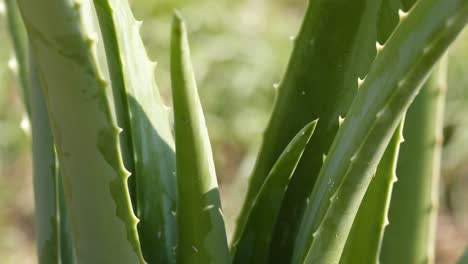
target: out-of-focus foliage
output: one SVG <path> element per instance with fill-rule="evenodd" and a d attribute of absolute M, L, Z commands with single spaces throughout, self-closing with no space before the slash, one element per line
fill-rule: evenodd
<path fill-rule="evenodd" d="M 444 175 L 442 184 L 444 184 L 443 195 L 443 201 L 448 208 L 453 213 L 458 224 L 463 225 L 466 231 L 468 228 L 468 208 L 465 203 L 468 199 L 468 166 L 467 162 L 468 158 L 468 149 L 466 146 L 468 142 L 468 64 L 468 31 L 466 28 L 453 45 L 449 55 L 448 88 L 445 118 L 445 135 L 446 144 L 444 148 L 443 159 L 442 163 Z"/>
<path fill-rule="evenodd" d="M 206 116 L 217 164 L 221 190 L 237 175 L 246 175 L 253 163 L 252 153 L 260 141 L 261 134 L 268 120 L 275 94 L 274 87 L 283 74 L 292 46 L 291 37 L 297 33 L 307 0 L 195 0 L 131 0 L 137 19 L 144 20 L 142 34 L 151 58 L 160 64 L 155 73 L 166 104 L 170 102 L 169 93 L 170 82 L 169 65 L 170 26 L 173 8 L 181 9 L 189 25 L 192 57 L 202 103 Z M 28 229 L 32 224 L 32 194 L 25 195 L 25 189 L 31 181 L 29 156 L 30 144 L 29 136 L 20 127 L 23 122 L 23 108 L 19 99 L 16 77 L 7 66 L 14 66 L 14 60 L 10 60 L 13 52 L 9 41 L 4 17 L 0 15 L 0 234 L 0 263 L 35 263 L 31 244 L 34 240 Z M 444 193 L 448 204 L 457 213 L 459 223 L 468 223 L 468 213 L 466 205 L 468 198 L 468 166 L 464 165 L 468 155 L 468 116 L 468 29 L 453 46 L 450 54 L 449 81 L 446 116 L 446 144 L 444 154 L 445 183 L 449 188 Z M 242 196 L 236 191 L 228 192 L 230 198 L 223 197 L 227 220 L 229 228 L 236 218 L 231 209 L 240 205 Z M 31 262 L 22 254 L 29 249 Z M 0 0 L 0 14 L 2 8 L 3 0 Z M 239 163 L 244 164 L 238 172 Z"/>

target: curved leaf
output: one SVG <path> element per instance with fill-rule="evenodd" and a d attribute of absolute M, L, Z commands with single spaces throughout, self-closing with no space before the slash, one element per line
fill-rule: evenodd
<path fill-rule="evenodd" d="M 435 259 L 435 233 L 438 204 L 441 153 L 443 120 L 443 114 L 446 86 L 447 60 L 443 59 L 412 104 L 408 111 L 405 127 L 403 131 L 407 142 L 402 146 L 397 169 L 398 182 L 394 186 L 389 214 L 389 226 L 385 233 L 383 246 L 380 261 L 385 264 L 396 263 L 433 263 Z"/>
<path fill-rule="evenodd" d="M 379 255 L 385 228 L 388 224 L 388 220 L 387 216 L 390 202 L 393 185 L 396 180 L 396 169 L 400 145 L 403 141 L 402 132 L 404 120 L 402 120 L 385 151 L 382 158 L 379 163 L 376 173 L 372 180 L 360 205 L 359 210 L 354 221 L 341 258 L 339 263 L 344 264 L 379 263 Z"/>
<path fill-rule="evenodd" d="M 351 107 L 347 117 L 337 134 L 328 157 L 321 170 L 318 181 L 310 197 L 310 202 L 301 225 L 301 232 L 297 238 L 294 261 L 310 263 L 338 263 L 353 221 L 371 178 L 384 151 L 403 114 L 416 95 L 422 83 L 435 63 L 466 24 L 468 16 L 468 2 L 461 0 L 423 0 L 416 4 L 406 19 L 401 22 L 377 58 Z"/>

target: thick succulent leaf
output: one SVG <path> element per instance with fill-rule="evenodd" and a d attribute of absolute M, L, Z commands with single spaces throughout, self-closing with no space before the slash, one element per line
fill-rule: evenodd
<path fill-rule="evenodd" d="M 396 168 L 396 162 L 401 141 L 403 140 L 402 133 L 403 122 L 394 134 L 377 168 L 376 174 L 373 178 L 367 190 L 353 224 L 350 235 L 347 239 L 343 254 L 339 263 L 378 263 L 383 234 L 388 221 L 387 216 L 393 184 L 396 178 L 395 172 Z M 378 42 L 384 45 L 400 20 L 400 16 L 407 15 L 401 9 L 401 0 L 383 0 L 380 8 L 379 15 Z"/>
<path fill-rule="evenodd" d="M 57 180 L 57 194 L 58 196 L 56 200 L 57 201 L 57 206 L 59 209 L 59 213 L 60 235 L 59 239 L 60 249 L 60 258 L 62 264 L 72 264 L 77 263 L 76 258 L 76 254 L 73 243 L 71 225 L 68 216 L 68 210 L 66 205 L 63 182 L 63 176 L 61 175 L 59 169 Z M 55 158 L 55 163 L 58 164 L 58 160 L 57 155 L 54 148 Z"/>
<path fill-rule="evenodd" d="M 141 23 L 135 20 L 126 0 L 94 0 L 95 5 L 104 41 L 112 84 L 118 122 L 124 131 L 121 135 L 123 150 L 127 159 L 125 163 L 134 177 L 136 196 L 136 211 L 140 221 L 138 228 L 142 248 L 145 259 L 150 263 L 170 263 L 175 257 L 173 248 L 176 244 L 176 224 L 175 217 L 172 213 L 176 208 L 176 188 L 174 143 L 166 111 L 154 79 L 154 70 L 155 64 L 149 60 L 139 32 Z"/>
<path fill-rule="evenodd" d="M 18 70 L 18 77 L 20 81 L 20 85 L 22 93 L 23 101 L 26 111 L 29 116 L 31 115 L 30 99 L 29 92 L 29 76 L 28 72 L 29 68 L 28 63 L 28 48 L 27 37 L 24 26 L 18 9 L 17 0 L 4 0 L 6 8 L 8 25 L 9 30 L 10 34 L 12 40 L 16 58 Z"/>
<path fill-rule="evenodd" d="M 174 16 L 171 49 L 171 72 L 174 112 L 177 167 L 177 181 L 178 191 L 176 216 L 178 227 L 178 237 L 176 253 L 177 263 L 229 263 L 229 253 L 218 187 L 210 143 L 201 105 L 198 95 L 195 78 L 192 68 L 185 25 L 177 12 Z"/>
<path fill-rule="evenodd" d="M 418 0 L 401 0 L 403 8 L 403 10 L 408 11 L 411 9 Z"/>
<path fill-rule="evenodd" d="M 407 17 L 399 25 L 377 58 L 357 95 L 343 124 L 339 130 L 326 160 L 321 170 L 318 181 L 310 197 L 310 201 L 301 224 L 301 232 L 296 240 L 294 262 L 319 263 L 337 263 L 341 255 L 345 242 L 362 199 L 386 147 L 402 116 L 417 93 L 432 67 L 466 24 L 468 16 L 468 2 L 461 0 L 424 0 L 417 3 Z"/>
<path fill-rule="evenodd" d="M 42 264 L 51 263 L 60 263 L 60 222 L 58 214 L 57 194 L 58 178 L 58 164 L 56 160 L 51 129 L 50 128 L 48 117 L 41 86 L 40 81 L 35 69 L 33 60 L 31 58 L 30 63 L 30 91 L 32 100 L 30 104 L 32 112 L 30 117 L 31 121 L 32 142 L 33 164 L 34 195 L 35 207 L 36 237 L 38 259 L 38 263 Z"/>
<path fill-rule="evenodd" d="M 385 233 L 380 263 L 433 263 L 435 246 L 435 227 L 438 208 L 439 183 L 443 120 L 443 114 L 446 86 L 447 61 L 443 59 L 409 109 L 404 130 L 405 142 L 402 146 L 397 169 L 398 182 L 394 186 L 389 214 L 389 226 Z"/>
<path fill-rule="evenodd" d="M 19 12 L 17 1 L 6 0 L 7 13 L 10 35 L 12 39 L 19 71 L 18 73 L 23 93 L 23 102 L 31 124 L 33 167 L 33 173 L 34 199 L 36 211 L 35 216 L 36 242 L 38 263 L 74 263 L 74 255 L 70 230 L 70 225 L 68 221 L 62 185 L 49 120 L 42 89 L 33 58 L 28 50 L 26 31 Z"/>
<path fill-rule="evenodd" d="M 290 180 L 307 144 L 312 136 L 317 124 L 317 120 L 305 126 L 292 140 L 283 152 L 273 167 L 259 192 L 249 213 L 246 224 L 239 241 L 234 241 L 232 248 L 234 263 L 257 263 L 255 264 L 267 263 L 272 236 L 274 227 L 286 189 Z"/>
<path fill-rule="evenodd" d="M 353 223 L 351 231 L 347 239 L 343 254 L 340 260 L 340 264 L 351 264 L 372 263 L 377 264 L 383 237 L 384 229 L 388 223 L 387 215 L 389 207 L 393 184 L 396 180 L 396 169 L 398 156 L 400 145 L 403 139 L 402 135 L 403 121 L 402 121 L 393 136 L 377 168 L 376 173 L 371 182 L 367 190 L 355 219 Z"/>
<path fill-rule="evenodd" d="M 128 172 L 124 168 L 119 147 L 119 130 L 113 117 L 105 90 L 107 86 L 102 77 L 97 63 L 95 34 L 90 22 L 91 7 L 89 1 L 51 0 L 40 1 L 30 0 L 20 0 L 19 3 L 43 87 L 47 109 L 50 114 L 51 126 L 63 177 L 64 188 L 72 229 L 73 240 L 78 263 L 144 263 L 140 248 L 136 226 L 137 220 L 132 211 L 127 185 Z"/>
<path fill-rule="evenodd" d="M 339 116 L 345 116 L 354 96 L 358 89 L 358 77 L 364 77 L 375 55 L 377 34 L 377 17 L 381 0 L 340 1 L 316 0 L 309 3 L 301 30 L 297 36 L 286 74 L 279 87 L 277 99 L 269 124 L 265 132 L 262 146 L 249 185 L 243 208 L 238 220 L 234 240 L 238 240 L 246 222 L 248 213 L 258 192 L 275 162 L 295 134 L 308 123 L 315 119 L 321 118 L 309 146 L 305 152 L 291 180 L 283 202 L 275 229 L 271 254 L 271 259 L 279 263 L 289 263 L 294 245 L 284 242 L 294 240 L 307 199 L 312 189 L 323 161 L 323 157 L 328 151 L 339 125 Z"/>
<path fill-rule="evenodd" d="M 378 18 L 378 36 L 377 41 L 382 44 L 385 43 L 397 25 L 399 21 L 399 16 L 401 12 L 402 5 L 400 0 L 382 0 Z"/>

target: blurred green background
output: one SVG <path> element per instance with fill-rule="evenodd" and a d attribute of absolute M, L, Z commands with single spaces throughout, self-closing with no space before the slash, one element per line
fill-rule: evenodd
<path fill-rule="evenodd" d="M 170 24 L 174 7 L 181 10 L 188 23 L 194 65 L 214 152 L 228 229 L 232 231 L 247 183 L 247 178 L 254 163 L 262 132 L 268 120 L 275 96 L 274 84 L 280 81 L 293 45 L 291 39 L 298 31 L 307 0 L 196 0 L 132 0 L 132 4 L 136 17 L 144 21 L 142 34 L 151 58 L 158 61 L 156 76 L 166 102 L 170 102 L 169 85 L 169 50 Z M 34 243 L 34 216 L 31 169 L 30 142 L 28 127 L 19 98 L 12 47 L 8 36 L 4 14 L 0 17 L 0 264 L 36 263 Z M 450 50 L 449 89 L 447 101 L 443 171 L 443 183 L 441 193 L 441 211 L 438 226 L 437 263 L 454 263 L 468 243 L 468 31 L 467 29 Z M 0 14 L 4 9 L 3 2 L 0 0 Z"/>

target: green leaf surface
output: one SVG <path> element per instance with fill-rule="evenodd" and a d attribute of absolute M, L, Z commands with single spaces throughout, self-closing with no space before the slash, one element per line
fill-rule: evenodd
<path fill-rule="evenodd" d="M 286 189 L 290 180 L 307 144 L 312 136 L 317 124 L 317 120 L 305 126 L 292 140 L 283 152 L 273 167 L 259 192 L 249 213 L 248 219 L 239 241 L 234 241 L 233 249 L 234 259 L 233 263 L 257 263 L 255 264 L 267 263 L 274 227 Z"/>
<path fill-rule="evenodd" d="M 393 136 L 377 168 L 376 173 L 371 182 L 367 190 L 355 219 L 350 233 L 347 239 L 343 254 L 340 260 L 340 264 L 347 264 L 378 263 L 379 255 L 385 227 L 389 224 L 387 216 L 390 202 L 393 184 L 396 180 L 396 169 L 400 145 L 403 140 L 402 132 L 404 120 L 402 121 Z"/>
<path fill-rule="evenodd" d="M 113 117 L 106 93 L 107 85 L 102 77 L 97 63 L 95 30 L 92 25 L 91 3 L 87 1 L 53 0 L 36 1 L 32 0 L 20 0 L 19 5 L 24 20 L 42 84 L 60 165 L 74 244 L 78 263 L 94 264 L 111 263 L 144 263 L 140 248 L 136 226 L 137 220 L 133 213 L 127 186 L 128 173 L 124 168 L 119 146 L 119 129 Z"/>
<path fill-rule="evenodd" d="M 218 187 L 210 143 L 201 105 L 198 95 L 194 73 L 192 69 L 186 28 L 180 16 L 176 12 L 173 23 L 171 50 L 171 72 L 174 112 L 176 149 L 177 165 L 177 183 L 178 189 L 177 210 L 176 214 L 178 226 L 178 240 L 176 252 L 177 262 L 181 264 L 192 263 L 204 264 L 209 263 L 229 263 L 229 253 Z"/>
<path fill-rule="evenodd" d="M 38 263 L 42 264 L 55 263 L 60 263 L 61 254 L 59 249 L 60 247 L 60 227 L 59 210 L 57 200 L 58 196 L 57 189 L 58 185 L 59 170 L 54 148 L 53 140 L 41 85 L 35 67 L 34 61 L 31 57 L 30 64 L 30 82 L 29 86 L 31 97 L 31 117 L 32 152 L 33 158 L 33 174 L 34 192 L 35 210 L 36 238 L 38 259 Z"/>
<path fill-rule="evenodd" d="M 169 263 L 176 258 L 173 249 L 176 245 L 176 222 L 175 217 L 172 213 L 176 208 L 176 187 L 174 142 L 166 111 L 157 87 L 154 76 L 155 63 L 149 60 L 139 32 L 141 23 L 135 20 L 127 0 L 94 0 L 97 14 L 100 24 L 105 46 L 113 90 L 114 99 L 119 125 L 124 130 L 121 136 L 126 167 L 131 171 L 134 178 L 136 197 L 136 211 L 140 221 L 138 228 L 142 248 L 145 259 L 150 263 Z"/>
<path fill-rule="evenodd" d="M 271 250 L 271 260 L 280 263 L 289 263 L 292 255 L 293 243 L 286 243 L 295 239 L 302 214 L 306 206 L 307 199 L 314 185 L 323 160 L 323 155 L 327 153 L 338 128 L 340 116 L 344 117 L 358 89 L 358 77 L 364 77 L 375 56 L 378 25 L 377 20 L 381 0 L 340 1 L 318 0 L 310 1 L 301 29 L 294 42 L 294 47 L 287 70 L 278 90 L 277 99 L 268 125 L 254 170 L 250 179 L 248 190 L 238 221 L 233 241 L 238 240 L 246 222 L 248 213 L 257 194 L 274 164 L 291 139 L 300 129 L 313 120 L 321 118 L 309 145 L 306 149 L 286 192 L 276 227 Z"/>
<path fill-rule="evenodd" d="M 399 22 L 399 15 L 406 15 L 400 11 L 402 7 L 401 0 L 382 0 L 382 1 L 378 17 L 378 36 L 377 41 L 382 44 L 386 42 L 393 31 Z"/>
<path fill-rule="evenodd" d="M 23 98 L 23 102 L 31 124 L 33 167 L 33 186 L 34 190 L 36 243 L 38 259 L 38 263 L 75 263 L 70 227 L 67 214 L 58 162 L 55 151 L 47 110 L 45 104 L 42 88 L 33 58 L 28 49 L 26 30 L 20 16 L 17 1 L 7 0 L 6 2 L 9 31 L 14 47 L 18 68 L 18 72 Z"/>
<path fill-rule="evenodd" d="M 402 116 L 418 92 L 422 83 L 436 62 L 465 25 L 468 17 L 468 2 L 461 0 L 421 0 L 415 5 L 410 13 L 398 26 L 383 49 L 379 54 L 357 95 L 343 124 L 337 134 L 328 157 L 321 170 L 318 181 L 310 197 L 310 201 L 301 225 L 301 232 L 296 240 L 293 262 L 318 263 L 338 263 L 357 211 L 376 168 Z"/>
<path fill-rule="evenodd" d="M 398 263 L 434 263 L 435 239 L 435 232 L 438 207 L 441 150 L 442 144 L 443 114 L 446 88 L 447 60 L 443 59 L 412 104 L 408 111 L 405 127 L 403 131 L 406 142 L 402 144 L 397 171 L 398 182 L 394 186 L 389 214 L 389 226 L 385 233 L 383 246 L 380 261 L 385 264 Z"/>

